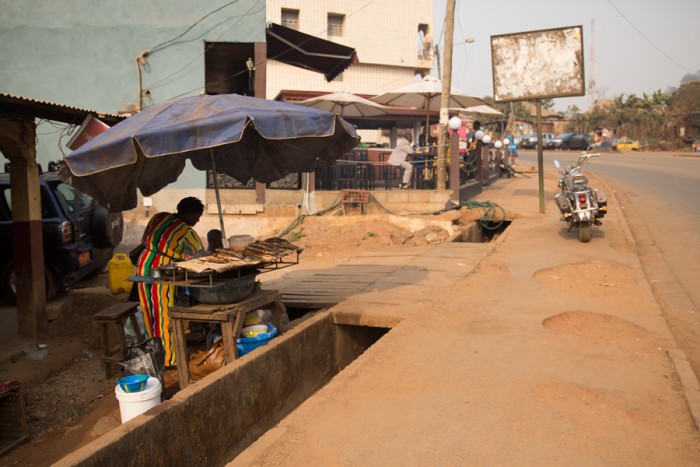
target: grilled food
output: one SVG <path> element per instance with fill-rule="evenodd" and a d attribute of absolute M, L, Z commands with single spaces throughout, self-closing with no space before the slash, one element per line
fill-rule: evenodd
<path fill-rule="evenodd" d="M 281 238 L 274 237 L 267 239 L 263 242 L 272 245 L 279 248 L 293 251 L 298 252 L 304 251 L 303 249 Z"/>
<path fill-rule="evenodd" d="M 223 260 L 230 261 L 257 262 L 261 261 L 259 257 L 243 250 L 228 249 L 224 248 L 216 249 L 212 256 Z"/>

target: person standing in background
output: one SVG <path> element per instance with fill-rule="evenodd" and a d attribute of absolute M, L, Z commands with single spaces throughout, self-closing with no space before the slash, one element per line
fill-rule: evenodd
<path fill-rule="evenodd" d="M 469 160 L 473 162 L 476 169 L 476 179 L 483 183 L 488 179 L 488 175 L 484 173 L 482 157 L 483 144 L 482 140 L 483 136 L 483 131 L 481 128 L 481 123 L 476 119 L 473 123 L 471 140 L 469 141 L 468 150 Z M 480 136 L 476 137 L 478 132 L 480 132 Z"/>
<path fill-rule="evenodd" d="M 397 141 L 397 145 L 393 150 L 388 160 L 389 164 L 400 167 L 404 169 L 402 181 L 398 188 L 408 189 L 411 179 L 413 169 L 413 165 L 407 160 L 408 155 L 413 154 L 413 148 L 411 147 L 412 139 L 411 133 L 407 132 L 404 136 Z"/>
<path fill-rule="evenodd" d="M 515 161 L 519 154 L 518 153 L 517 145 L 513 136 L 511 135 L 506 136 L 509 140 L 508 148 L 510 155 L 510 165 L 515 168 Z"/>
<path fill-rule="evenodd" d="M 203 244 L 198 234 L 193 228 L 198 222 L 204 210 L 204 206 L 200 200 L 194 197 L 186 197 L 178 203 L 176 213 L 161 212 L 154 215 L 149 221 L 141 240 L 145 248 L 137 262 L 137 276 L 150 277 L 150 271 L 173 262 L 204 255 Z M 165 352 L 165 367 L 177 365 L 175 350 L 175 344 L 171 335 L 169 309 L 174 304 L 176 287 L 171 285 L 146 282 L 138 282 L 138 293 L 148 339 L 156 337 L 161 338 Z M 186 356 L 183 356 L 183 364 L 187 364 Z"/>

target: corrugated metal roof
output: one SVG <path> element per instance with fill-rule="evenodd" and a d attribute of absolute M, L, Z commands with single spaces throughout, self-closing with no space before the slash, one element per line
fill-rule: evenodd
<path fill-rule="evenodd" d="M 126 118 L 126 116 L 112 114 L 45 101 L 38 100 L 21 96 L 17 96 L 5 93 L 0 93 L 0 115 L 12 118 L 39 118 L 71 124 L 80 125 L 87 115 L 91 114 L 96 116 L 105 123 L 111 126 Z"/>

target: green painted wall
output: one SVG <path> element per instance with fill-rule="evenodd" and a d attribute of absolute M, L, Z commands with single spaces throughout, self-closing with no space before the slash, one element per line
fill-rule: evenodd
<path fill-rule="evenodd" d="M 0 92 L 113 114 L 138 102 L 138 76 L 136 58 L 144 50 L 153 50 L 143 71 L 143 87 L 150 90 L 153 104 L 175 97 L 200 93 L 204 85 L 204 42 L 265 42 L 265 0 L 94 0 L 0 0 Z M 70 151 L 64 146 L 70 137 L 62 130 L 63 124 L 43 122 L 38 127 L 37 160 L 46 168 L 48 161 L 61 159 L 59 140 L 64 151 Z M 204 186 L 204 174 L 191 168 L 173 186 L 183 188 Z"/>

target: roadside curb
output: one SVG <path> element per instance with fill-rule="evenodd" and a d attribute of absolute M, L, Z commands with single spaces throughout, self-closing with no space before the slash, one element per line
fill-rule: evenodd
<path fill-rule="evenodd" d="M 664 317 L 675 347 L 666 351 L 678 376 L 688 408 L 696 429 L 700 429 L 700 382 L 685 353 L 680 347 L 668 323 L 668 318 Z M 620 197 L 626 199 L 624 194 L 613 192 L 607 182 L 599 177 L 611 194 L 619 213 L 620 223 L 630 246 L 635 250 L 638 259 L 653 295 L 663 314 L 665 314 L 663 310 L 668 307 L 661 295 L 652 285 L 653 280 L 639 255 L 641 249 L 625 215 L 620 203 Z M 654 252 L 660 259 L 664 267 L 668 269 L 663 256 L 653 242 L 646 242 L 642 247 Z M 693 303 L 680 285 L 670 292 L 663 292 L 663 294 L 676 295 L 683 294 L 686 302 Z M 643 225 L 637 225 L 637 229 L 643 232 L 643 236 L 649 236 Z M 657 282 L 656 288 L 661 288 L 661 284 Z M 657 273 L 659 268 L 658 263 L 656 267 Z M 629 206 L 629 202 L 624 204 Z"/>

